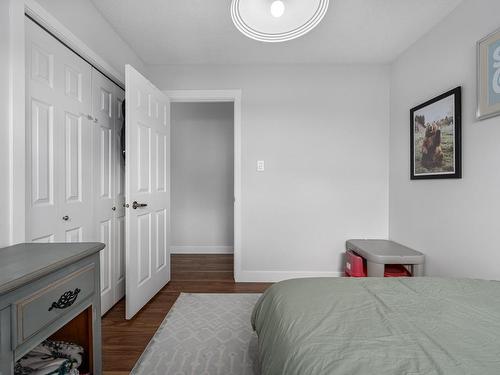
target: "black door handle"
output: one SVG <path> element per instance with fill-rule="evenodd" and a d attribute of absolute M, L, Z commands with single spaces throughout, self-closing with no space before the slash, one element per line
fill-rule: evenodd
<path fill-rule="evenodd" d="M 132 208 L 135 209 L 142 207 L 147 207 L 147 204 L 143 203 L 139 203 L 136 201 L 134 201 L 132 205 Z"/>

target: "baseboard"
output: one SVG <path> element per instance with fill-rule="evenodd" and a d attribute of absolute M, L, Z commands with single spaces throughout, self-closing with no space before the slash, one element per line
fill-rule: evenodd
<path fill-rule="evenodd" d="M 251 271 L 242 270 L 238 271 L 235 271 L 235 282 L 278 282 L 290 279 L 304 278 L 337 277 L 343 277 L 345 273 L 341 272 L 336 272 L 292 271 Z"/>
<path fill-rule="evenodd" d="M 170 254 L 233 254 L 234 251 L 233 246 L 170 246 Z"/>

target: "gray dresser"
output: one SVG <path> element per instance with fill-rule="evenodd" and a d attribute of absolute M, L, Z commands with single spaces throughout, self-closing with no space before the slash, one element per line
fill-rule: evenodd
<path fill-rule="evenodd" d="M 0 249 L 0 375 L 10 375 L 14 373 L 14 363 L 47 338 L 72 342 L 82 346 L 86 353 L 82 369 L 96 375 L 101 373 L 100 273 L 100 263 L 99 252 L 105 245 L 101 243 L 47 243 L 43 244 L 29 243 Z"/>

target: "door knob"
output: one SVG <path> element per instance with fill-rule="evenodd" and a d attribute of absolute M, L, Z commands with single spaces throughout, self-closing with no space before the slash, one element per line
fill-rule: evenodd
<path fill-rule="evenodd" d="M 142 207 L 147 207 L 147 204 L 143 203 L 139 203 L 136 201 L 134 201 L 132 205 L 132 208 L 135 209 Z"/>
<path fill-rule="evenodd" d="M 116 211 L 116 207 L 114 205 L 112 208 L 113 211 Z"/>
<path fill-rule="evenodd" d="M 62 220 L 67 221 L 69 220 L 69 216 L 67 215 L 66 215 L 62 217 Z"/>

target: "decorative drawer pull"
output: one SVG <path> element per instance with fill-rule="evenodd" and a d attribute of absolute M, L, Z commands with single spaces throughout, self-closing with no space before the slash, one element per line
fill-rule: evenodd
<path fill-rule="evenodd" d="M 76 300 L 81 290 L 77 288 L 73 291 L 68 291 L 63 294 L 59 299 L 57 302 L 53 302 L 51 306 L 48 310 L 49 311 L 53 310 L 54 309 L 64 309 L 70 307 Z"/>

